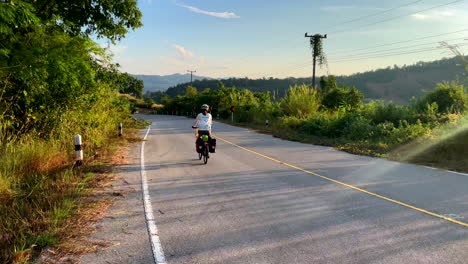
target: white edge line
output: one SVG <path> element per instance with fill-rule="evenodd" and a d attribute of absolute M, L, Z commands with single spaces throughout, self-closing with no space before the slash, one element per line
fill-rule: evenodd
<path fill-rule="evenodd" d="M 147 224 L 148 232 L 152 248 L 153 256 L 154 260 L 156 264 L 166 264 L 164 253 L 159 237 L 158 231 L 153 213 L 153 211 L 147 183 L 147 177 L 145 167 L 144 151 L 145 141 L 148 135 L 151 128 L 151 124 L 148 128 L 141 145 L 141 173 L 142 183 L 143 197 L 145 216 Z"/>
<path fill-rule="evenodd" d="M 467 176 L 468 176 L 468 174 L 459 172 L 451 171 L 447 171 L 447 172 L 460 175 Z"/>
<path fill-rule="evenodd" d="M 463 173 L 449 170 L 440 169 L 432 167 L 426 166 L 422 166 L 429 169 L 445 172 L 446 172 L 450 173 L 455 174 L 466 176 L 468 176 L 468 174 L 467 173 Z"/>

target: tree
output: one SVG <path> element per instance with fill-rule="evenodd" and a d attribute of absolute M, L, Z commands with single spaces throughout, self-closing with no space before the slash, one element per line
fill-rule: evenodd
<path fill-rule="evenodd" d="M 187 86 L 185 95 L 191 97 L 195 97 L 198 93 L 197 89 L 192 86 L 188 85 L 190 86 Z"/>
<path fill-rule="evenodd" d="M 15 31 L 23 30 L 27 27 L 39 23 L 39 18 L 34 14 L 34 10 L 33 6 L 27 3 L 20 1 L 12 1 L 8 3 L 1 3 L 0 14 L 0 35 L 11 35 L 15 33 Z"/>
<path fill-rule="evenodd" d="M 0 80 L 0 122 L 10 131 L 17 134 L 25 133 L 30 130 L 45 131 L 53 126 L 67 110 L 79 108 L 89 102 L 96 102 L 109 86 L 119 90 L 118 83 L 123 86 L 122 90 L 132 93 L 140 98 L 144 83 L 124 75 L 121 79 L 116 66 L 112 65 L 108 66 L 108 59 L 101 48 L 87 36 L 93 32 L 100 37 L 107 37 L 112 40 L 121 39 L 128 29 L 139 27 L 141 14 L 136 8 L 136 1 L 79 0 L 75 1 L 12 0 L 7 3 L 2 3 L 0 7 Z"/>
<path fill-rule="evenodd" d="M 105 37 L 113 41 L 122 39 L 130 29 L 135 29 L 142 26 L 141 20 L 142 14 L 138 8 L 136 0 L 115 1 L 107 0 L 75 0 L 71 1 L 55 0 L 30 0 L 22 1 L 12 0 L 13 3 L 27 2 L 34 6 L 37 15 L 42 21 L 49 22 L 60 27 L 63 31 L 72 35 L 83 35 L 88 36 L 95 33 L 98 37 Z"/>
<path fill-rule="evenodd" d="M 161 103 L 165 106 L 166 106 L 172 103 L 172 99 L 168 96 L 167 95 L 163 95 L 161 99 Z"/>
<path fill-rule="evenodd" d="M 144 85 L 143 81 L 136 78 L 132 76 L 127 73 L 124 73 L 119 76 L 120 81 L 120 85 L 119 92 L 124 93 L 130 94 L 138 98 L 142 98 L 142 94 L 144 86 Z"/>

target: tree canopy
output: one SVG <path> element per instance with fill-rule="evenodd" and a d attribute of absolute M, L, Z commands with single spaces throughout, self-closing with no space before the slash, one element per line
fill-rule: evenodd
<path fill-rule="evenodd" d="M 117 1 L 111 0 L 75 0 L 71 1 L 53 0 L 25 0 L 34 7 L 36 15 L 43 21 L 47 21 L 56 25 L 64 31 L 73 35 L 83 35 L 88 36 L 95 33 L 98 37 L 105 37 L 111 40 L 119 40 L 124 37 L 128 30 L 137 28 L 142 26 L 141 20 L 142 14 L 138 8 L 136 0 Z M 13 0 L 13 4 L 22 2 Z"/>

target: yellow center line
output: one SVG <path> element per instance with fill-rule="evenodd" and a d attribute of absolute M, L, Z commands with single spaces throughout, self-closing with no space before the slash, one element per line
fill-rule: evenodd
<path fill-rule="evenodd" d="M 220 137 L 216 136 L 216 138 L 236 147 L 257 155 L 265 158 L 275 162 L 301 171 L 321 178 L 344 186 L 385 200 L 417 211 L 437 217 L 460 225 L 468 228 L 468 223 L 466 223 L 441 215 L 407 204 L 384 196 L 359 188 L 355 186 L 338 181 L 318 174 L 293 165 L 286 163 L 274 158 L 265 155 L 246 148 L 238 145 L 234 143 Z"/>

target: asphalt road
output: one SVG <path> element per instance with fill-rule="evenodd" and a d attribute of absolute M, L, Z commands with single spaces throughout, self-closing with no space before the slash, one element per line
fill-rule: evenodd
<path fill-rule="evenodd" d="M 190 127 L 193 120 L 182 117 L 162 116 L 141 116 L 153 122 L 145 146 L 145 164 L 153 212 L 167 263 L 468 263 L 468 227 L 462 224 L 468 223 L 468 176 L 434 169 L 349 154 L 324 147 L 286 141 L 240 128 L 217 123 L 213 127 L 214 134 L 218 139 L 218 147 L 206 166 L 199 160 L 195 152 L 193 131 Z M 136 237 L 135 250 L 143 252 L 139 254 L 140 262 L 131 257 L 106 262 L 98 257 L 104 263 L 139 263 L 152 254 L 148 236 L 143 236 L 140 229 Z M 131 173 L 138 172 L 140 164 L 136 162 Z M 442 217 L 449 217 L 456 222 L 450 222 Z M 238 145 L 224 143 L 221 138 Z M 332 180 L 351 185 L 345 186 Z M 142 213 L 138 222 L 145 218 Z"/>

